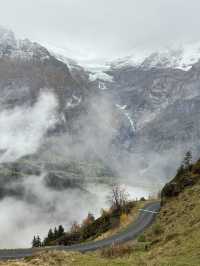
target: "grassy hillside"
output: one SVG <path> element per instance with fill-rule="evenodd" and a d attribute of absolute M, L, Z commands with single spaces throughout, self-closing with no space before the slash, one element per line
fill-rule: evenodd
<path fill-rule="evenodd" d="M 178 171 L 177 175 L 170 183 L 166 185 L 162 192 L 162 199 L 163 205 L 155 223 L 146 231 L 144 235 L 140 236 L 138 240 L 119 247 L 114 246 L 105 250 L 86 254 L 74 253 L 56 252 L 44 253 L 22 261 L 2 263 L 0 265 L 21 266 L 26 266 L 41 265 L 45 266 L 50 265 L 62 266 L 66 265 L 75 266 L 99 266 L 103 265 L 110 266 L 120 265 L 133 266 L 200 266 L 200 160 L 196 164 L 192 165 L 183 171 Z M 176 188 L 176 193 L 167 193 L 169 187 L 172 192 L 171 187 Z"/>

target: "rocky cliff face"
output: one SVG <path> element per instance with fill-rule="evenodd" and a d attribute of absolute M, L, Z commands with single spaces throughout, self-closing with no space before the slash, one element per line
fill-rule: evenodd
<path fill-rule="evenodd" d="M 174 147 L 181 146 L 185 149 L 191 148 L 194 143 L 198 146 L 199 133 L 199 112 L 200 80 L 200 69 L 198 61 L 200 53 L 196 54 L 185 62 L 187 60 L 183 56 L 181 51 L 171 52 L 166 55 L 166 57 L 162 54 L 153 54 L 145 58 L 140 64 L 136 64 L 127 59 L 112 63 L 110 70 L 106 70 L 106 74 L 110 76 L 110 81 L 98 79 L 99 84 L 104 84 L 104 93 L 112 96 L 117 104 L 122 108 L 124 113 L 128 114 L 134 128 L 134 136 L 131 143 L 132 150 L 139 150 L 143 152 L 150 149 L 159 152 L 169 150 Z"/>
<path fill-rule="evenodd" d="M 67 102 L 74 101 L 83 97 L 87 90 L 87 82 L 83 80 L 87 78 L 86 75 L 78 79 L 74 78 L 67 65 L 58 60 L 49 53 L 47 49 L 36 43 L 33 43 L 28 40 L 17 40 L 13 33 L 4 29 L 0 29 L 0 90 L 2 102 L 1 103 L 1 108 L 12 108 L 18 105 L 29 104 L 33 104 L 37 99 L 40 92 L 45 89 L 53 92 L 59 100 L 59 108 L 61 112 L 66 112 Z"/>

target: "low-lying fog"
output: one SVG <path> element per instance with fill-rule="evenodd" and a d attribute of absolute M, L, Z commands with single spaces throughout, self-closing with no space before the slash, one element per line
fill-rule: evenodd
<path fill-rule="evenodd" d="M 2 179 L 5 174 L 2 169 L 0 177 L 1 181 L 0 206 L 1 213 L 0 218 L 0 248 L 30 247 L 33 235 L 38 234 L 42 237 L 46 235 L 49 228 L 62 224 L 67 231 L 74 220 L 79 222 L 86 217 L 87 213 L 91 212 L 97 217 L 100 213 L 101 208 L 108 207 L 107 195 L 109 195 L 112 183 L 119 183 L 125 185 L 131 199 L 146 197 L 157 192 L 165 181 L 166 173 L 173 173 L 181 156 L 177 150 L 177 163 L 168 155 L 160 156 L 149 151 L 144 155 L 125 152 L 119 147 L 114 149 L 112 141 L 117 135 L 118 126 L 108 101 L 102 102 L 92 101 L 90 111 L 84 122 L 86 126 L 74 137 L 64 133 L 57 135 L 50 135 L 46 133 L 54 128 L 61 119 L 62 114 L 58 114 L 58 101 L 53 93 L 44 90 L 35 104 L 31 106 L 26 105 L 7 110 L 0 110 L 0 163 L 11 163 L 27 155 L 36 154 L 33 161 L 29 156 L 28 163 L 39 167 L 40 173 L 36 175 L 32 174 L 24 174 L 19 178 L 15 178 L 7 173 L 8 179 Z M 47 178 L 49 170 L 43 162 L 62 166 L 68 163 L 68 170 L 72 161 L 77 161 L 78 171 L 75 167 L 66 174 L 64 170 L 56 166 L 53 173 L 60 172 L 61 177 L 72 179 L 78 179 L 78 185 L 74 184 L 62 187 L 58 186 L 56 181 Z M 113 177 L 105 173 L 104 164 L 113 170 Z M 100 166 L 96 166 L 93 160 L 93 155 L 100 160 Z M 100 169 L 103 174 L 96 177 L 96 168 Z M 165 169 L 165 165 L 174 165 L 169 169 Z M 86 167 L 81 165 L 86 157 Z M 93 154 L 89 154 L 92 150 Z"/>

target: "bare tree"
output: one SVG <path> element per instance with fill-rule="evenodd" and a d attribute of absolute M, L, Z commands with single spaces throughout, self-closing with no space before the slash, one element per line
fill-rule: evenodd
<path fill-rule="evenodd" d="M 125 209 L 126 205 L 128 202 L 128 196 L 129 196 L 125 189 L 125 188 L 122 187 L 118 185 L 114 185 L 112 189 L 111 194 L 109 197 L 109 200 L 111 204 L 111 208 L 117 210 L 121 210 Z"/>
<path fill-rule="evenodd" d="M 81 227 L 80 226 L 75 220 L 74 222 L 72 222 L 70 230 L 71 233 L 74 233 L 79 231 Z"/>

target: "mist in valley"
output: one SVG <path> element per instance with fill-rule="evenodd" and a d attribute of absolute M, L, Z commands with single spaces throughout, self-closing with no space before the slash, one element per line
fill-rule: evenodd
<path fill-rule="evenodd" d="M 63 117 L 63 113 L 59 111 L 59 104 L 57 96 L 50 90 L 46 88 L 41 90 L 36 102 L 30 106 L 26 104 L 12 108 L 1 110 L 0 115 L 0 147 L 1 175 L 0 206 L 1 212 L 0 225 L 1 229 L 0 234 L 0 248 L 30 247 L 33 235 L 38 234 L 43 238 L 47 233 L 48 229 L 62 224 L 67 231 L 70 227 L 73 221 L 81 222 L 89 212 L 98 217 L 102 208 L 109 207 L 108 198 L 113 184 L 120 184 L 124 186 L 132 199 L 156 194 L 165 182 L 169 174 L 173 174 L 182 157 L 182 151 L 173 151 L 176 156 L 176 161 L 167 154 L 159 154 L 149 151 L 139 154 L 127 149 L 127 138 L 121 137 L 125 129 L 127 134 L 131 129 L 130 121 L 117 109 L 112 99 L 108 97 L 91 97 L 87 112 L 79 116 L 74 122 L 73 134 L 66 131 L 57 133 L 56 129 L 60 123 L 67 123 Z M 167 170 L 165 166 L 170 166 Z"/>

